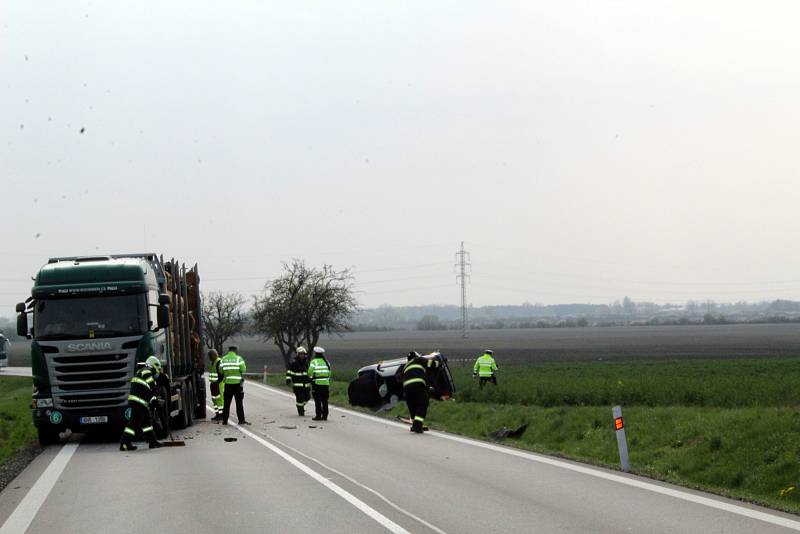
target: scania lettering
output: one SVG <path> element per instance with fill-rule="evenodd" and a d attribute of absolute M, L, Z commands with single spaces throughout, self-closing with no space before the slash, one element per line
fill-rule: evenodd
<path fill-rule="evenodd" d="M 183 428 L 192 424 L 194 419 L 205 417 L 204 365 L 200 343 L 202 331 L 198 269 L 196 265 L 189 269 L 175 260 L 166 261 L 154 253 L 103 256 L 51 258 L 37 273 L 30 299 L 17 305 L 17 334 L 31 338 L 31 361 L 33 384 L 32 416 L 42 445 L 57 442 L 62 431 L 83 432 L 102 427 L 121 429 L 130 413 L 126 408 L 132 375 L 150 354 L 161 359 L 166 376 L 159 383 L 159 396 L 167 401 L 159 410 L 161 437 L 167 428 Z"/>

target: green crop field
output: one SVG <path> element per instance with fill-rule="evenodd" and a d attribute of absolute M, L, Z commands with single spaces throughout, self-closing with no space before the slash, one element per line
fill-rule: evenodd
<path fill-rule="evenodd" d="M 0 465 L 4 464 L 7 460 L 22 449 L 30 446 L 36 442 L 36 432 L 31 420 L 31 379 L 24 377 L 6 377 L 0 376 Z"/>
<path fill-rule="evenodd" d="M 502 367 L 498 386 L 479 389 L 468 365 L 452 368 L 458 390 L 454 401 L 432 402 L 428 418 L 431 427 L 487 440 L 489 431 L 529 424 L 521 439 L 505 441 L 509 445 L 613 468 L 618 466 L 618 454 L 611 414 L 611 405 L 622 404 L 630 450 L 631 471 L 643 475 L 800 514 L 800 461 L 800 391 L 800 360 L 784 358 L 717 360 L 659 360 L 624 362 L 581 362 L 521 364 Z M 330 401 L 347 407 L 347 384 L 356 370 L 340 369 L 335 372 Z M 403 404 L 380 414 L 389 418 L 407 413 Z M 280 373 L 269 378 L 275 386 L 283 383 Z"/>

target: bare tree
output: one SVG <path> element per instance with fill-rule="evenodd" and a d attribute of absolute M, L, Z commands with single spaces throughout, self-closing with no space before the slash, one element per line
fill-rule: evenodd
<path fill-rule="evenodd" d="M 246 301 L 242 295 L 235 293 L 213 292 L 203 298 L 202 313 L 205 338 L 205 343 L 208 348 L 214 348 L 222 355 L 224 345 L 227 340 L 243 331 L 246 325 L 246 319 L 242 309 Z"/>
<path fill-rule="evenodd" d="M 290 264 L 284 264 L 282 275 L 266 284 L 263 295 L 254 299 L 253 327 L 265 341 L 271 339 L 279 349 L 287 366 L 297 346 L 303 344 L 310 349 L 317 344 L 321 333 L 339 333 L 351 330 L 349 320 L 358 308 L 353 287 L 353 277 L 349 270 L 336 271 L 331 265 L 325 265 L 319 269 L 306 266 L 302 260 L 294 259 Z"/>

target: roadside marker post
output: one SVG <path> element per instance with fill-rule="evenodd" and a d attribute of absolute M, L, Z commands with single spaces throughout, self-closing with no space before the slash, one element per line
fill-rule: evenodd
<path fill-rule="evenodd" d="M 267 365 L 264 365 L 263 368 L 263 383 L 266 384 L 267 384 L 267 369 L 268 371 Z"/>
<path fill-rule="evenodd" d="M 621 470 L 627 473 L 629 470 L 629 461 L 627 444 L 621 406 L 618 405 L 613 407 L 612 412 L 620 458 Z"/>

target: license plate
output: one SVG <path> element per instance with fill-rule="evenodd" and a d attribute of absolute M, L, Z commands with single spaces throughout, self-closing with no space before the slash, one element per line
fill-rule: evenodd
<path fill-rule="evenodd" d="M 94 416 L 90 417 L 80 417 L 80 424 L 99 424 L 108 422 L 108 416 Z"/>

